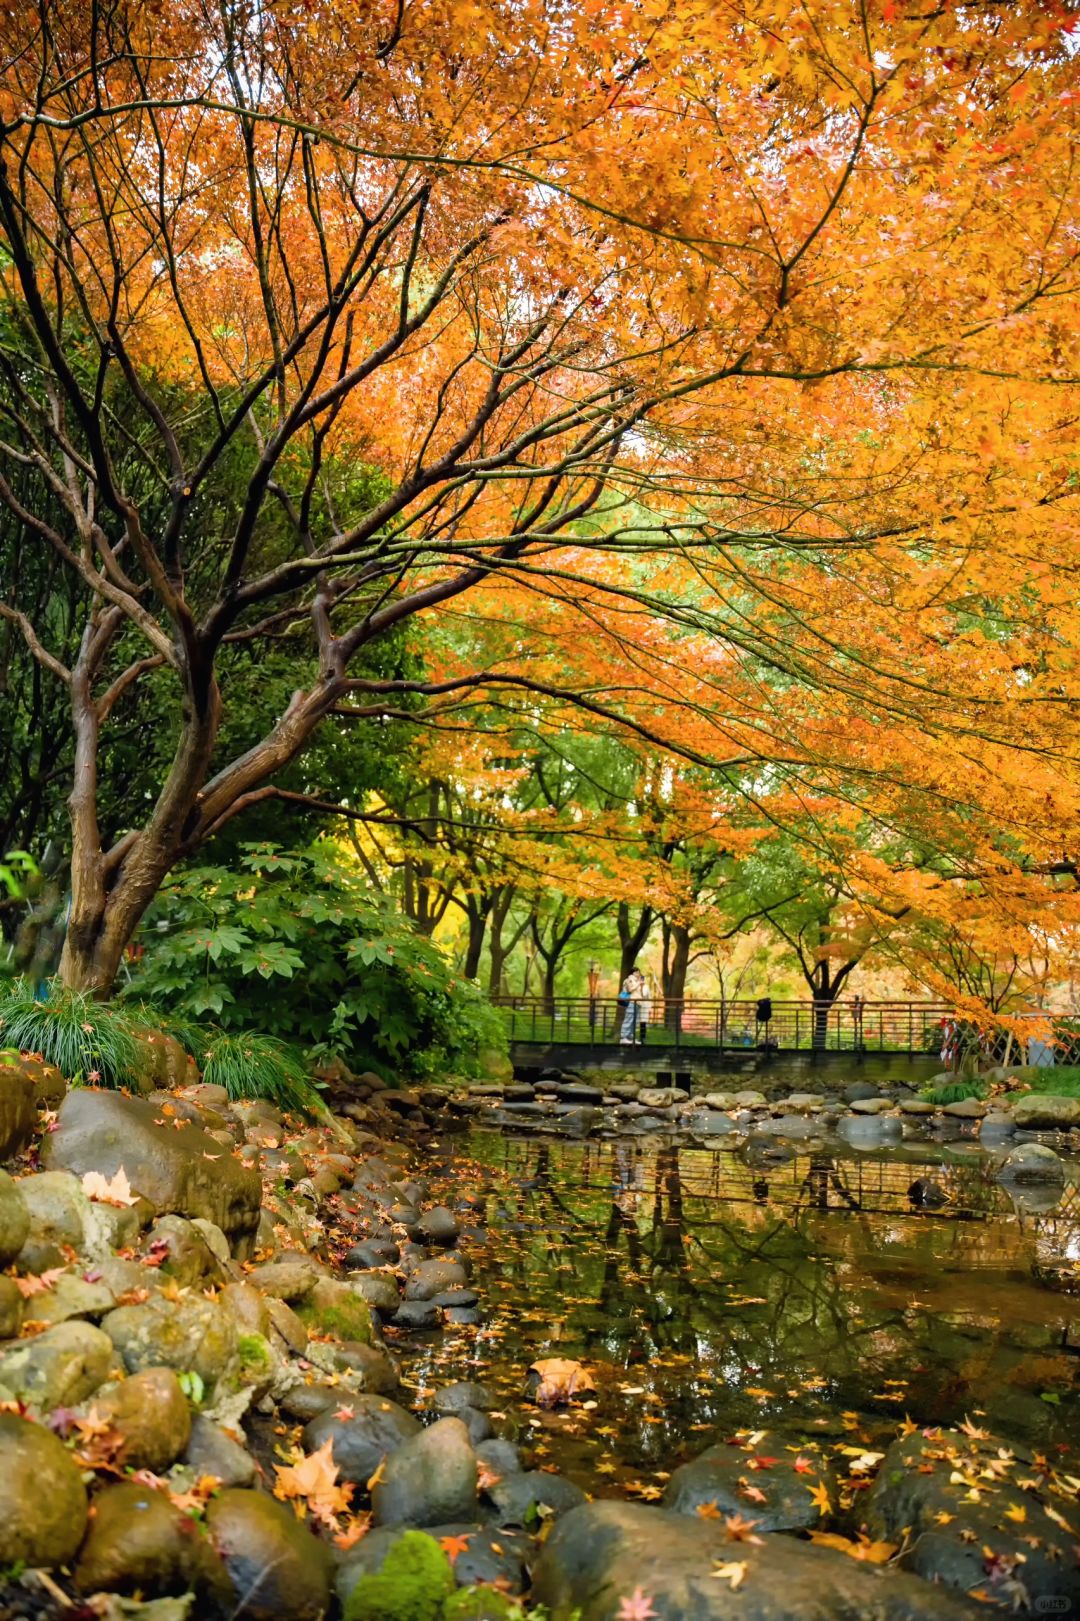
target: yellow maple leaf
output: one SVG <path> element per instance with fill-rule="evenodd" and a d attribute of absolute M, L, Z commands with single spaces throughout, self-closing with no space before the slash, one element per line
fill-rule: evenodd
<path fill-rule="evenodd" d="M 275 1465 L 277 1479 L 273 1494 L 282 1500 L 297 1499 L 306 1501 L 309 1510 L 317 1519 L 337 1530 L 337 1516 L 348 1509 L 353 1488 L 350 1483 L 337 1484 L 338 1468 L 333 1461 L 333 1440 L 332 1436 L 315 1452 L 293 1465 Z"/>
<path fill-rule="evenodd" d="M 745 1579 L 748 1564 L 744 1561 L 725 1561 L 717 1564 L 711 1574 L 717 1578 L 729 1582 L 732 1591 L 737 1591 Z"/>
<path fill-rule="evenodd" d="M 137 1202 L 137 1195 L 133 1194 L 124 1168 L 120 1166 L 111 1180 L 107 1180 L 102 1173 L 95 1171 L 86 1172 L 81 1179 L 83 1190 L 90 1199 L 120 1207 L 131 1206 Z"/>

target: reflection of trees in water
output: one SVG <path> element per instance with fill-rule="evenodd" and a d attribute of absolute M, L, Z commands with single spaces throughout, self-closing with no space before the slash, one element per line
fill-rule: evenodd
<path fill-rule="evenodd" d="M 819 1152 L 776 1167 L 748 1167 L 732 1156 L 624 1140 L 616 1144 L 507 1143 L 506 1169 L 517 1189 L 513 1213 L 529 1235 L 516 1248 L 500 1246 L 500 1271 L 515 1282 L 521 1307 L 550 1305 L 566 1350 L 628 1366 L 651 1360 L 662 1386 L 664 1362 L 681 1362 L 665 1393 L 670 1404 L 686 1403 L 695 1418 L 718 1417 L 728 1404 L 723 1388 L 709 1396 L 691 1381 L 696 1366 L 733 1384 L 763 1385 L 782 1393 L 762 1414 L 775 1421 L 783 1393 L 813 1375 L 825 1375 L 839 1405 L 858 1405 L 891 1378 L 906 1379 L 922 1361 L 942 1402 L 969 1400 L 971 1380 L 992 1382 L 999 1344 L 1010 1332 L 984 1288 L 987 1309 L 968 1325 L 933 1307 L 912 1307 L 912 1296 L 941 1285 L 947 1273 L 963 1277 L 1006 1258 L 1030 1278 L 1035 1221 L 1075 1235 L 1076 1225 L 1044 1216 L 1018 1221 L 979 1163 L 849 1161 Z M 913 1211 L 907 1190 L 920 1173 L 938 1178 L 951 1201 L 943 1212 Z M 762 1298 L 765 1304 L 737 1306 L 732 1297 Z M 642 1431 L 642 1447 L 657 1442 Z"/>

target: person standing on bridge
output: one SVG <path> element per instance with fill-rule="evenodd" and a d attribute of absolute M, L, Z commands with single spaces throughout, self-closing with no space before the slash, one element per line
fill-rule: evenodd
<path fill-rule="evenodd" d="M 641 1008 L 646 996 L 646 987 L 644 976 L 634 967 L 625 979 L 618 1000 L 623 1009 L 623 1016 L 620 1034 L 620 1044 L 634 1044 L 639 1029 Z"/>

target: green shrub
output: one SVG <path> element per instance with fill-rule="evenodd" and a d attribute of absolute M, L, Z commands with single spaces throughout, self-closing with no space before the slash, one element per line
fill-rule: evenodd
<path fill-rule="evenodd" d="M 959 1080 L 923 1090 L 920 1096 L 923 1100 L 938 1106 L 964 1101 L 970 1098 L 984 1099 L 987 1091 L 986 1082 L 974 1079 L 957 1079 Z"/>
<path fill-rule="evenodd" d="M 68 990 L 54 983 L 46 1000 L 36 1000 L 26 980 L 17 980 L 0 992 L 0 1039 L 6 1047 L 39 1054 L 48 1062 L 55 1065 L 67 1079 L 114 1089 L 126 1086 L 138 1087 L 142 1056 L 136 1036 L 144 1023 L 145 1011 L 96 1001 L 86 993 Z"/>
<path fill-rule="evenodd" d="M 204 1081 L 223 1086 L 232 1100 L 261 1099 L 272 1101 L 283 1109 L 309 1112 L 319 1105 L 318 1094 L 310 1078 L 304 1058 L 296 1047 L 275 1037 L 249 1031 L 230 1032 L 211 1027 L 204 1034 L 200 1046 L 193 1043 L 192 1050 L 201 1068 Z"/>
<path fill-rule="evenodd" d="M 449 1557 L 433 1538 L 419 1531 L 406 1531 L 391 1549 L 379 1571 L 360 1576 L 345 1607 L 345 1621 L 441 1621 L 445 1604 L 456 1588 Z"/>
<path fill-rule="evenodd" d="M 270 844 L 244 845 L 237 867 L 197 866 L 175 874 L 165 883 L 140 936 L 145 949 L 131 994 L 147 996 L 181 1018 L 200 1020 L 209 1015 L 227 1031 L 251 1025 L 320 1059 L 339 1057 L 353 1068 L 371 1068 L 387 1076 L 402 1070 L 414 1076 L 479 1073 L 480 1055 L 487 1049 L 506 1052 L 505 1025 L 475 986 L 455 975 L 435 945 L 418 935 L 407 921 L 374 905 L 360 871 L 327 840 L 303 851 L 284 851 Z"/>
<path fill-rule="evenodd" d="M 1024 1078 L 1029 1084 L 1032 1091 L 1038 1094 L 1072 1097 L 1080 1097 L 1080 1065 L 1058 1065 L 1033 1072 L 1025 1070 Z"/>

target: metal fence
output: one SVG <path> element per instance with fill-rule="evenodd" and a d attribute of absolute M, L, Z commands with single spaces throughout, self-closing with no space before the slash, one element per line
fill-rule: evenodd
<path fill-rule="evenodd" d="M 506 1021 L 510 1042 L 547 1045 L 610 1046 L 627 1040 L 653 1047 L 799 1051 L 940 1052 L 944 1021 L 952 1016 L 946 1004 L 901 1001 L 827 1004 L 810 1001 L 772 1001 L 770 1017 L 761 1020 L 758 1001 L 661 1000 L 634 1013 L 614 998 L 530 998 L 503 996 L 493 999 Z"/>

